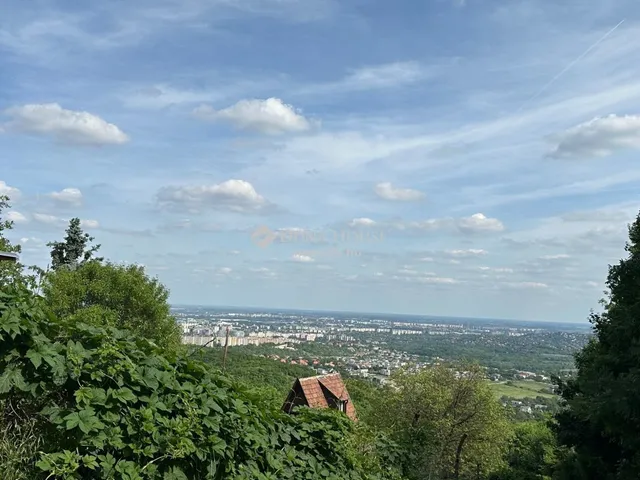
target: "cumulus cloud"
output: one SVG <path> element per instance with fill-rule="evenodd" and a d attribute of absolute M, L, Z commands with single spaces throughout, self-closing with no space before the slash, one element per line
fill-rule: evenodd
<path fill-rule="evenodd" d="M 349 226 L 354 227 L 367 227 L 376 225 L 375 221 L 369 218 L 366 218 L 362 217 L 364 218 L 355 218 L 349 222 Z"/>
<path fill-rule="evenodd" d="M 501 221 L 495 218 L 487 218 L 483 213 L 478 213 L 467 217 L 457 218 L 448 218 L 430 219 L 421 221 L 399 222 L 393 222 L 391 226 L 396 229 L 400 230 L 417 231 L 452 230 L 457 230 L 463 233 L 482 233 L 499 232 L 504 230 L 504 226 Z"/>
<path fill-rule="evenodd" d="M 430 232 L 459 233 L 466 234 L 502 232 L 505 228 L 501 221 L 495 218 L 490 218 L 481 213 L 477 213 L 468 217 L 455 218 L 451 217 L 435 218 L 420 220 L 402 220 L 404 219 L 376 221 L 368 218 L 356 218 L 341 225 L 345 226 L 352 227 L 374 226 L 382 231 L 395 232 L 398 234 L 421 235 Z M 473 249 L 469 249 L 466 254 L 474 254 Z M 475 254 L 480 254 L 477 250 Z"/>
<path fill-rule="evenodd" d="M 32 213 L 32 219 L 38 223 L 50 226 L 64 226 L 69 223 L 69 219 L 64 218 L 49 214 L 39 213 Z M 80 222 L 81 227 L 90 229 L 94 229 L 99 228 L 99 223 L 97 220 L 89 219 L 81 219 Z"/>
<path fill-rule="evenodd" d="M 509 288 L 520 289 L 532 289 L 534 290 L 547 289 L 548 285 L 544 283 L 538 282 L 507 282 L 503 284 L 503 285 Z"/>
<path fill-rule="evenodd" d="M 563 260 L 571 258 L 570 255 L 566 254 L 555 254 L 551 255 L 545 255 L 540 257 L 541 260 Z"/>
<path fill-rule="evenodd" d="M 80 225 L 81 223 L 81 227 L 90 229 L 94 229 L 99 228 L 99 222 L 96 220 L 87 219 L 89 220 L 81 220 Z"/>
<path fill-rule="evenodd" d="M 390 182 L 383 182 L 378 184 L 374 187 L 374 191 L 379 198 L 391 201 L 415 201 L 423 199 L 426 196 L 421 192 L 417 190 L 406 188 L 394 187 Z"/>
<path fill-rule="evenodd" d="M 26 217 L 21 213 L 17 211 L 8 211 L 5 216 L 8 221 L 16 223 L 16 224 L 21 223 L 25 223 L 28 221 Z"/>
<path fill-rule="evenodd" d="M 464 250 L 449 250 L 445 251 L 446 254 L 453 257 L 473 257 L 485 255 L 488 253 L 486 250 L 480 249 L 468 249 Z"/>
<path fill-rule="evenodd" d="M 215 110 L 212 106 L 202 105 L 194 110 L 193 114 L 202 119 L 227 122 L 242 130 L 248 130 L 273 135 L 291 132 L 304 132 L 311 128 L 311 122 L 292 106 L 284 103 L 280 98 L 269 98 L 265 100 L 253 99 L 241 100 L 235 104 L 222 110 Z"/>
<path fill-rule="evenodd" d="M 560 158 L 589 157 L 603 157 L 608 156 L 619 150 L 633 148 L 640 149 L 640 115 L 634 115 L 618 116 L 614 114 L 604 117 L 598 117 L 569 129 L 562 133 L 551 138 L 557 146 L 549 153 L 549 157 Z"/>
<path fill-rule="evenodd" d="M 475 214 L 458 220 L 458 227 L 461 231 L 469 233 L 490 232 L 499 232 L 504 230 L 504 226 L 501 221 L 495 218 L 489 218 L 480 212 Z"/>
<path fill-rule="evenodd" d="M 309 263 L 314 262 L 314 260 L 311 256 L 303 254 L 293 254 L 292 256 L 292 260 L 296 262 L 303 263 Z"/>
<path fill-rule="evenodd" d="M 512 273 L 515 271 L 511 268 L 505 267 L 499 267 L 480 266 L 478 269 L 485 272 L 502 273 Z"/>
<path fill-rule="evenodd" d="M 129 141 L 129 137 L 117 126 L 104 120 L 98 116 L 84 111 L 76 111 L 64 109 L 56 103 L 48 104 L 33 104 L 9 108 L 4 113 L 12 119 L 4 125 L 6 130 L 53 137 L 57 141 L 65 143 L 91 145 L 123 144 Z"/>
<path fill-rule="evenodd" d="M 40 213 L 33 213 L 32 217 L 36 222 L 48 225 L 57 225 L 65 223 L 64 219 L 53 215 Z"/>
<path fill-rule="evenodd" d="M 15 199 L 19 197 L 21 194 L 20 190 L 17 188 L 10 186 L 6 183 L 4 181 L 0 181 L 0 196 L 7 196 L 11 199 Z"/>
<path fill-rule="evenodd" d="M 160 189 L 157 194 L 157 199 L 160 205 L 165 207 L 192 210 L 198 210 L 209 208 L 224 210 L 240 213 L 257 213 L 265 211 L 274 206 L 257 192 L 251 183 L 243 180 L 232 179 L 218 184 L 186 186 L 167 186 Z"/>
<path fill-rule="evenodd" d="M 76 188 L 66 188 L 62 190 L 57 192 L 52 192 L 49 196 L 57 203 L 64 205 L 75 206 L 79 206 L 82 204 L 83 198 L 82 192 Z"/>

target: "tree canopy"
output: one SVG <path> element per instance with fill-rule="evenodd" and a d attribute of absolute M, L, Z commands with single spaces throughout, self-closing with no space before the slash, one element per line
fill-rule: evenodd
<path fill-rule="evenodd" d="M 590 319 L 594 327 L 595 338 L 576 356 L 577 376 L 561 386 L 561 392 L 567 408 L 558 415 L 558 431 L 560 442 L 574 449 L 572 478 L 599 479 L 636 479 L 640 470 L 640 412 L 637 408 L 640 404 L 640 214 L 629 227 L 629 240 L 626 246 L 627 256 L 617 264 L 610 266 L 607 280 L 608 296 L 603 302 L 604 312 L 600 314 L 592 313 Z"/>
<path fill-rule="evenodd" d="M 158 279 L 149 277 L 142 266 L 132 265 L 121 265 L 108 262 L 88 261 L 77 265 L 75 269 L 62 268 L 48 273 L 42 286 L 43 294 L 50 308 L 55 315 L 95 325 L 109 325 L 119 328 L 126 328 L 145 338 L 152 340 L 167 351 L 175 351 L 180 343 L 181 335 L 175 319 L 170 313 L 170 306 L 168 302 L 169 292 Z"/>
<path fill-rule="evenodd" d="M 461 375 L 456 375 L 456 369 L 438 365 L 415 373 L 401 373 L 393 379 L 395 388 L 387 392 L 387 398 L 379 406 L 375 416 L 380 420 L 380 426 L 391 430 L 393 439 L 400 444 L 404 451 L 404 473 L 409 479 L 474 478 L 479 474 L 484 475 L 502 466 L 503 451 L 508 440 L 510 431 L 505 412 L 495 399 L 484 379 L 484 374 L 479 367 L 471 365 L 460 369 Z"/>

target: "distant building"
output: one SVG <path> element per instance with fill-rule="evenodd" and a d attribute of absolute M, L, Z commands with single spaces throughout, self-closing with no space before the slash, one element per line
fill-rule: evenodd
<path fill-rule="evenodd" d="M 291 413 L 295 406 L 306 406 L 312 408 L 331 408 L 341 411 L 353 420 L 357 420 L 355 408 L 351 400 L 347 390 L 339 373 L 303 378 L 296 379 L 288 396 L 282 408 L 286 413 Z"/>
<path fill-rule="evenodd" d="M 17 253 L 6 252 L 0 251 L 0 261 L 2 261 L 17 262 L 19 257 Z"/>

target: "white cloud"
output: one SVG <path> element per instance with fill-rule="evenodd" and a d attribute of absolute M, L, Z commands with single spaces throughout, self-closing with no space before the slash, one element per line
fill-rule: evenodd
<path fill-rule="evenodd" d="M 377 196 L 383 199 L 393 201 L 415 201 L 423 199 L 426 196 L 421 192 L 417 190 L 405 188 L 395 187 L 390 182 L 384 182 L 376 185 L 374 189 Z"/>
<path fill-rule="evenodd" d="M 419 283 L 434 284 L 456 284 L 460 282 L 456 279 L 445 277 L 439 277 L 423 276 L 425 277 L 420 277 L 416 279 Z"/>
<path fill-rule="evenodd" d="M 65 223 L 65 220 L 59 217 L 53 215 L 40 213 L 33 213 L 32 217 L 36 222 L 48 225 L 60 225 Z"/>
<path fill-rule="evenodd" d="M 511 268 L 505 267 L 497 267 L 481 266 L 477 269 L 487 272 L 502 273 L 512 273 L 515 271 Z"/>
<path fill-rule="evenodd" d="M 45 225 L 54 226 L 64 226 L 68 224 L 69 220 L 64 218 L 49 214 L 39 213 L 33 213 L 32 216 L 33 220 L 37 222 Z M 99 222 L 95 220 L 89 219 L 81 219 L 80 222 L 81 227 L 86 228 L 94 229 L 99 227 Z"/>
<path fill-rule="evenodd" d="M 592 210 L 590 211 L 580 211 L 570 212 L 561 216 L 561 219 L 565 222 L 585 222 L 608 223 L 608 222 L 615 223 L 623 223 L 632 220 L 633 216 L 627 212 L 616 210 Z"/>
<path fill-rule="evenodd" d="M 598 117 L 569 129 L 562 133 L 552 138 L 557 144 L 549 156 L 557 158 L 586 157 L 603 157 L 608 156 L 619 150 L 626 149 L 640 149 L 640 115 L 634 115 L 618 116 L 613 114 L 605 117 Z"/>
<path fill-rule="evenodd" d="M 290 132 L 301 132 L 309 130 L 312 126 L 310 121 L 290 105 L 286 104 L 280 99 L 271 97 L 265 100 L 253 99 L 242 100 L 231 106 L 221 110 L 216 110 L 206 104 L 196 108 L 193 113 L 200 119 L 224 121 L 229 122 L 237 128 L 243 130 L 249 130 L 272 135 Z"/>
<path fill-rule="evenodd" d="M 309 263 L 314 262 L 314 260 L 311 256 L 303 254 L 293 254 L 292 256 L 292 260 L 296 262 L 305 263 Z"/>
<path fill-rule="evenodd" d="M 79 189 L 75 188 L 66 188 L 58 192 L 52 192 L 49 196 L 55 201 L 60 204 L 75 206 L 80 206 L 83 201 L 83 197 L 82 193 Z"/>
<path fill-rule="evenodd" d="M 198 210 L 205 207 L 242 213 L 255 213 L 267 210 L 274 206 L 256 191 L 252 184 L 243 180 L 232 179 L 218 184 L 189 186 L 169 186 L 161 188 L 158 192 L 157 199 L 160 205 L 171 207 L 186 208 L 190 210 Z"/>
<path fill-rule="evenodd" d="M 95 220 L 87 219 L 89 220 L 81 220 L 80 224 L 82 228 L 87 228 L 94 229 L 99 228 L 99 222 Z"/>
<path fill-rule="evenodd" d="M 482 233 L 501 232 L 505 228 L 501 221 L 495 218 L 488 218 L 483 213 L 479 213 L 466 217 L 452 218 L 454 217 L 434 218 L 423 220 L 397 220 L 378 222 L 374 223 L 380 228 L 395 231 L 400 233 L 415 234 L 422 234 L 426 232 L 434 232 L 439 231 L 451 233 L 460 233 L 467 234 Z M 369 219 L 360 219 L 360 224 L 365 224 Z M 348 224 L 353 227 L 355 222 L 359 219 L 354 219 Z M 470 249 L 467 253 L 473 253 L 475 249 Z"/>
<path fill-rule="evenodd" d="M 508 282 L 503 285 L 509 288 L 520 289 L 535 289 L 533 290 L 547 289 L 548 285 L 544 283 L 536 282 Z"/>
<path fill-rule="evenodd" d="M 441 218 L 439 219 L 430 219 L 419 221 L 399 221 L 391 223 L 391 227 L 401 231 L 431 231 L 443 229 L 450 227 L 455 224 L 453 219 L 449 218 Z"/>
<path fill-rule="evenodd" d="M 354 70 L 340 83 L 343 88 L 360 90 L 396 87 L 413 83 L 421 80 L 430 75 L 431 71 L 425 69 L 422 65 L 417 62 L 411 61 L 405 62 L 397 62 L 371 66 L 367 66 Z"/>
<path fill-rule="evenodd" d="M 129 141 L 129 137 L 118 127 L 91 113 L 64 109 L 58 103 L 34 104 L 8 108 L 4 113 L 12 119 L 4 125 L 6 129 L 30 134 L 50 136 L 57 141 L 65 143 L 92 145 L 123 144 Z"/>
<path fill-rule="evenodd" d="M 3 181 L 0 181 L 0 196 L 7 196 L 11 199 L 9 200 L 14 200 L 20 197 L 21 193 L 19 189 L 14 187 L 9 186 L 8 184 Z"/>
<path fill-rule="evenodd" d="M 545 255 L 540 257 L 541 260 L 560 260 L 567 259 L 571 258 L 571 256 L 567 254 L 555 254 L 553 255 Z"/>
<path fill-rule="evenodd" d="M 376 223 L 373 219 L 362 217 L 364 218 L 355 218 L 349 222 L 349 226 L 354 227 L 367 227 L 376 225 Z"/>
<path fill-rule="evenodd" d="M 28 221 L 26 217 L 21 213 L 17 211 L 9 211 L 7 212 L 6 213 L 6 220 L 16 223 L 16 224 L 21 223 L 25 223 Z"/>
<path fill-rule="evenodd" d="M 482 249 L 467 249 L 465 250 L 451 250 L 445 251 L 446 254 L 455 257 L 469 257 L 486 255 L 488 252 Z"/>
<path fill-rule="evenodd" d="M 469 233 L 488 232 L 499 232 L 504 230 L 504 226 L 501 221 L 495 218 L 489 218 L 480 212 L 470 216 L 471 217 L 461 218 L 458 222 L 458 227 L 461 231 Z"/>

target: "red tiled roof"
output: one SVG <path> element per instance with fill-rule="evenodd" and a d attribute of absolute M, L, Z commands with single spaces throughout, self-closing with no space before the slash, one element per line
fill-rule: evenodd
<path fill-rule="evenodd" d="M 355 408 L 351 400 L 347 390 L 339 373 L 299 379 L 298 380 L 305 397 L 307 405 L 312 408 L 325 408 L 329 407 L 327 395 L 322 387 L 328 391 L 333 396 L 342 401 L 347 401 L 346 415 L 355 420 L 356 416 Z"/>

